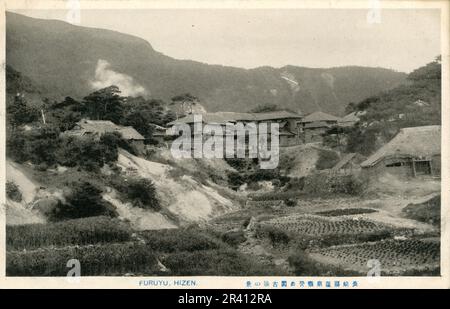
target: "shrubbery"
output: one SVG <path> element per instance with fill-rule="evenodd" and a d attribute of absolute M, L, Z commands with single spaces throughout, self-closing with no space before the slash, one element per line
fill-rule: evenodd
<path fill-rule="evenodd" d="M 44 127 L 37 129 L 32 130 L 26 134 L 22 135 L 25 137 L 25 147 L 24 151 L 26 154 L 27 160 L 31 161 L 33 164 L 50 166 L 57 163 L 57 151 L 60 144 L 60 133 L 59 129 L 49 126 L 44 126 Z"/>
<path fill-rule="evenodd" d="M 100 216 L 104 215 L 113 217 L 117 215 L 114 207 L 103 199 L 101 195 L 102 191 L 91 183 L 87 182 L 77 182 L 72 184 L 72 192 L 66 197 L 65 202 L 60 201 L 50 214 L 50 220 L 54 221 L 87 217 Z"/>
<path fill-rule="evenodd" d="M 22 200 L 22 194 L 19 188 L 14 182 L 8 181 L 6 183 L 6 196 L 10 199 L 17 202 L 21 202 Z"/>
<path fill-rule="evenodd" d="M 232 246 L 236 246 L 246 241 L 246 238 L 244 233 L 242 230 L 238 230 L 236 231 L 229 231 L 222 234 L 221 239 L 226 243 Z"/>
<path fill-rule="evenodd" d="M 311 259 L 308 254 L 302 251 L 298 251 L 288 257 L 288 261 L 290 265 L 294 268 L 294 272 L 296 276 L 316 276 L 322 273 L 323 269 L 320 269 L 318 263 Z"/>
<path fill-rule="evenodd" d="M 238 187 L 245 183 L 253 186 L 257 183 L 261 181 L 272 181 L 273 184 L 279 187 L 284 186 L 288 182 L 290 178 L 285 176 L 281 176 L 279 169 L 259 169 L 254 172 L 250 173 L 238 172 L 230 172 L 227 174 L 228 178 L 228 182 L 230 186 L 234 187 Z"/>
<path fill-rule="evenodd" d="M 362 193 L 364 189 L 364 183 L 354 175 L 335 175 L 322 173 L 320 174 L 315 174 L 305 177 L 304 192 L 308 194 L 315 195 L 340 194 L 357 195 Z"/>
<path fill-rule="evenodd" d="M 105 133 L 98 140 L 93 137 L 82 137 L 70 136 L 60 137 L 59 129 L 45 125 L 44 127 L 35 129 L 28 131 L 17 130 L 7 139 L 7 155 L 19 163 L 29 161 L 37 166 L 41 170 L 45 170 L 49 167 L 59 163 L 64 166 L 73 167 L 78 166 L 83 169 L 89 171 L 96 171 L 104 165 L 116 161 L 118 156 L 118 147 L 121 147 L 133 153 L 133 148 L 125 141 L 121 137 L 119 133 Z"/>
<path fill-rule="evenodd" d="M 321 170 L 333 168 L 339 160 L 339 156 L 335 151 L 325 150 L 320 150 L 319 152 L 319 156 L 315 166 L 317 170 Z"/>
<path fill-rule="evenodd" d="M 256 229 L 256 236 L 259 238 L 268 238 L 273 246 L 287 245 L 292 239 L 292 236 L 287 232 L 273 226 L 267 225 L 258 225 Z"/>
<path fill-rule="evenodd" d="M 111 184 L 124 198 L 131 201 L 134 206 L 146 209 L 152 209 L 156 211 L 160 210 L 161 206 L 159 201 L 157 197 L 156 189 L 154 183 L 150 179 L 142 178 L 133 178 L 125 179 L 120 177 L 117 179 L 112 179 Z"/>

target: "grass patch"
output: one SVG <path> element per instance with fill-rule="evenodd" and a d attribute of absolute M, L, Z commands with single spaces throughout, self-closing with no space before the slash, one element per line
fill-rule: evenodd
<path fill-rule="evenodd" d="M 214 249 L 212 250 L 206 250 L 190 252 L 185 251 L 172 254 L 163 259 L 162 263 L 171 270 L 170 275 L 177 276 L 191 276 L 195 275 L 214 276 L 259 276 L 278 275 L 281 273 L 274 267 L 268 267 L 258 263 L 235 250 L 229 249 Z"/>
<path fill-rule="evenodd" d="M 170 253 L 182 251 L 186 251 L 190 252 L 195 251 L 217 249 L 226 247 L 226 244 L 216 237 L 204 230 L 196 228 L 181 228 L 179 229 L 153 230 L 140 232 L 140 234 L 145 240 L 148 246 L 155 251 L 165 253 Z"/>
<path fill-rule="evenodd" d="M 32 251 L 16 252 L 7 252 L 6 257 L 6 272 L 7 276 L 66 276 L 71 267 L 67 267 L 68 260 L 76 259 L 80 262 L 81 270 L 81 276 L 101 276 L 122 275 L 127 273 L 151 275 L 157 273 L 157 261 L 151 249 L 147 246 L 141 244 L 129 243 L 122 243 L 120 244 L 114 244 L 98 245 L 79 247 L 71 247 L 44 249 L 40 249 Z"/>
<path fill-rule="evenodd" d="M 80 219 L 76 219 L 55 223 L 6 226 L 6 244 L 7 250 L 19 250 L 53 246 L 81 245 L 114 242 L 126 241 L 130 240 L 131 234 L 130 228 L 124 223 L 116 219 L 100 216 Z"/>

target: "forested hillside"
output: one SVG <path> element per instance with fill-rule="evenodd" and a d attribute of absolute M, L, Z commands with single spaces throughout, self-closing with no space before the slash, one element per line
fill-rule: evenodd
<path fill-rule="evenodd" d="M 368 154 L 384 143 L 389 140 L 398 132 L 400 128 L 409 127 L 441 124 L 441 65 L 440 56 L 432 62 L 423 67 L 418 68 L 408 75 L 407 80 L 407 84 L 399 86 L 389 91 L 384 92 L 378 95 L 370 97 L 355 104 L 350 104 L 347 108 L 348 112 L 355 111 L 365 113 L 358 124 L 348 132 L 349 139 L 348 150 L 351 152 L 359 152 L 364 154 Z"/>
<path fill-rule="evenodd" d="M 61 21 L 35 19 L 7 12 L 6 25 L 6 45 L 7 63 L 28 77 L 36 84 L 44 96 L 54 100 L 60 100 L 67 96 L 79 99 L 92 91 L 112 85 L 117 85 L 125 95 L 144 96 L 167 101 L 178 94 L 189 92 L 198 97 L 208 111 L 247 111 L 259 105 L 273 104 L 296 111 L 307 113 L 319 110 L 342 116 L 345 106 L 350 102 L 357 102 L 367 97 L 392 88 L 404 82 L 406 74 L 382 68 L 346 67 L 319 69 L 291 66 L 279 68 L 263 67 L 248 70 L 246 69 L 205 64 L 193 61 L 173 59 L 154 50 L 148 41 L 132 36 L 108 30 L 75 26 Z"/>

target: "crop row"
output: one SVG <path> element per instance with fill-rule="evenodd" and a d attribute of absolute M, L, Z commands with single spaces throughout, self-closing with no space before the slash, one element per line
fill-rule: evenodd
<path fill-rule="evenodd" d="M 325 216 L 331 216 L 329 217 L 338 216 L 353 215 L 369 213 L 377 212 L 377 210 L 365 208 L 345 208 L 341 209 L 336 209 L 325 211 L 317 212 L 314 214 Z"/>
<path fill-rule="evenodd" d="M 388 269 L 394 267 L 422 267 L 426 265 L 438 265 L 440 257 L 440 248 L 439 243 L 430 242 L 426 242 L 418 240 L 386 240 L 373 243 L 367 243 L 356 245 L 332 247 L 319 250 L 316 253 L 326 257 L 336 259 L 351 265 L 366 267 L 368 261 L 375 259 L 379 261 L 382 269 Z"/>
<path fill-rule="evenodd" d="M 331 220 L 323 218 L 308 216 L 288 216 L 290 217 L 279 218 L 266 221 L 263 224 L 271 225 L 277 228 L 298 234 L 303 234 L 313 236 L 317 236 L 335 234 L 352 234 L 367 233 L 385 230 L 387 227 L 381 224 L 366 220 L 356 220 L 352 219 L 336 220 Z"/>

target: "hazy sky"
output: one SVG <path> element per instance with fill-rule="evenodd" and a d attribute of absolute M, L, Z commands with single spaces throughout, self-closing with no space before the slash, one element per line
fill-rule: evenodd
<path fill-rule="evenodd" d="M 249 68 L 267 65 L 277 67 L 289 64 L 310 67 L 331 67 L 349 65 L 355 65 L 390 68 L 400 71 L 408 72 L 433 60 L 440 52 L 440 16 L 438 10 L 382 10 L 380 23 L 367 23 L 368 10 L 309 10 L 291 9 L 281 10 L 185 9 L 183 10 L 86 10 L 81 12 L 81 25 L 114 30 L 138 36 L 150 42 L 154 49 L 174 58 L 195 60 L 212 64 L 218 64 Z M 67 11 L 29 10 L 15 12 L 39 18 L 67 20 Z"/>

